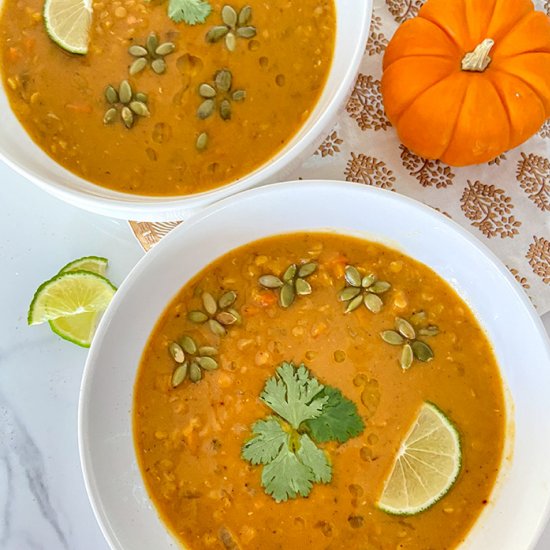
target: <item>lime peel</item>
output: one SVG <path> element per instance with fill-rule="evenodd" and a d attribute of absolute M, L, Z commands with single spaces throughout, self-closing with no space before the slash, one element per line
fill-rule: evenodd
<path fill-rule="evenodd" d="M 83 271 L 88 271 L 99 275 L 104 276 L 106 272 L 108 264 L 108 259 L 103 257 L 95 256 L 85 256 L 72 261 L 68 263 L 59 270 L 59 274 L 66 272 Z"/>

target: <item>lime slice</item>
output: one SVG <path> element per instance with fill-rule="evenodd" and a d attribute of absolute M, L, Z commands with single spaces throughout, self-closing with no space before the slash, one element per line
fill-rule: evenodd
<path fill-rule="evenodd" d="M 60 273 L 44 283 L 39 287 L 34 296 L 28 312 L 28 325 L 34 325 L 62 317 L 88 312 L 100 312 L 106 309 L 114 294 L 116 289 L 105 277 L 86 271 L 75 271 L 77 272 Z"/>
<path fill-rule="evenodd" d="M 92 20 L 92 0 L 46 0 L 44 8 L 44 19 L 46 31 L 51 39 L 62 48 L 70 53 L 81 54 L 86 54 L 88 50 L 89 33 Z"/>
<path fill-rule="evenodd" d="M 101 312 L 88 312 L 59 318 L 49 321 L 51 330 L 62 338 L 83 347 L 89 347 L 97 326 Z M 94 256 L 88 256 L 80 258 L 69 263 L 62 268 L 60 272 L 88 271 L 101 275 L 105 275 L 108 264 L 108 260 L 106 258 Z"/>
<path fill-rule="evenodd" d="M 94 256 L 86 256 L 73 261 L 65 265 L 58 273 L 81 271 L 88 271 L 104 276 L 106 272 L 108 264 L 108 260 L 106 258 Z"/>
<path fill-rule="evenodd" d="M 90 347 L 101 313 L 99 312 L 88 312 L 62 317 L 49 321 L 51 330 L 62 338 L 83 347 Z"/>
<path fill-rule="evenodd" d="M 428 509 L 443 497 L 455 483 L 461 467 L 461 451 L 459 435 L 451 421 L 434 405 L 424 402 L 413 425 L 402 443 L 391 472 L 385 483 L 382 495 L 377 506 L 387 513 L 399 515 L 413 515 Z"/>

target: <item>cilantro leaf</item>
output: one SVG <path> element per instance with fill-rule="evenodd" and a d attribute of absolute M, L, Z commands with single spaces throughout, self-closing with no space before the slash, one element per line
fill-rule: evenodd
<path fill-rule="evenodd" d="M 329 483 L 332 478 L 332 468 L 326 454 L 320 449 L 319 449 L 306 433 L 300 437 L 300 447 L 296 454 L 302 463 L 310 468 L 314 476 L 314 481 L 318 483 Z"/>
<path fill-rule="evenodd" d="M 271 462 L 264 466 L 261 479 L 266 493 L 273 497 L 277 502 L 285 501 L 289 498 L 294 498 L 298 495 L 305 497 L 310 493 L 314 479 L 314 475 L 311 469 L 298 459 L 297 455 L 290 450 L 288 446 L 284 446 L 281 450 L 278 456 Z"/>
<path fill-rule="evenodd" d="M 262 477 L 262 484 L 266 491 L 270 495 L 278 502 L 285 501 L 289 498 L 294 498 L 299 495 L 306 498 L 311 491 L 314 483 L 329 483 L 332 478 L 332 468 L 324 452 L 315 445 L 308 435 L 299 435 L 296 443 L 299 447 L 295 453 L 291 448 L 289 437 L 288 444 L 282 447 L 277 457 L 263 468 Z"/>
<path fill-rule="evenodd" d="M 274 416 L 270 416 L 265 419 L 258 421 L 252 426 L 252 430 L 254 437 L 246 442 L 242 449 L 242 457 L 254 465 L 263 464 L 267 464 L 275 459 L 280 452 L 283 445 L 289 446 L 289 440 L 290 434 L 285 431 L 278 420 Z"/>
<path fill-rule="evenodd" d="M 190 25 L 194 25 L 200 23 L 204 23 L 206 19 L 210 14 L 212 9 L 210 4 L 205 0 L 169 0 L 168 9 L 168 15 L 174 22 L 179 23 L 184 22 Z"/>
<path fill-rule="evenodd" d="M 326 398 L 321 415 L 307 420 L 304 425 L 315 441 L 322 443 L 333 440 L 343 443 L 351 438 L 359 435 L 365 429 L 365 425 L 362 419 L 359 415 L 355 403 L 344 396 L 338 389 L 326 385 L 321 395 Z"/>
<path fill-rule="evenodd" d="M 260 399 L 290 424 L 296 430 L 302 422 L 319 416 L 325 404 L 328 400 L 328 396 L 319 396 L 325 387 L 314 378 L 310 376 L 309 370 L 302 364 L 297 368 L 291 363 L 284 363 L 277 368 L 275 376 L 269 378 L 261 395 Z"/>

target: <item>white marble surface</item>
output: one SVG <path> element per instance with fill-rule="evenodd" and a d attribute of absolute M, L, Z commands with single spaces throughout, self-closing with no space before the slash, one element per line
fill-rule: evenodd
<path fill-rule="evenodd" d="M 45 326 L 27 328 L 26 315 L 29 302 L 37 286 L 70 260 L 86 255 L 103 255 L 111 260 L 109 276 L 118 285 L 143 254 L 125 223 L 85 213 L 53 199 L 0 163 L 0 355 L 0 549 L 19 550 L 108 550 L 96 523 L 84 489 L 77 448 L 77 406 L 80 381 L 87 351 L 59 339 Z M 550 528 L 548 527 L 535 550 L 550 550 Z M 550 315 L 546 315 L 545 324 L 550 332 Z"/>

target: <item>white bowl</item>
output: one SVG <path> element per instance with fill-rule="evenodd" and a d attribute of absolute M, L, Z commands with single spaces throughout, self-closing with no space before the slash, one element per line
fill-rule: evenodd
<path fill-rule="evenodd" d="M 65 169 L 49 157 L 32 141 L 11 110 L 0 78 L 0 159 L 44 190 L 73 205 L 100 214 L 118 218 L 145 221 L 164 221 L 182 219 L 198 209 L 228 196 L 259 185 L 284 179 L 316 150 L 330 129 L 353 84 L 364 51 L 370 25 L 373 0 L 335 0 L 337 11 L 337 32 L 334 58 L 327 83 L 315 109 L 300 130 L 281 152 L 253 172 L 233 183 L 206 192 L 176 197 L 150 197 L 127 194 L 107 189 L 88 182 Z M 4 3 L 0 0 L 0 11 Z"/>
<path fill-rule="evenodd" d="M 360 185 L 337 182 L 294 182 L 252 190 L 209 207 L 177 228 L 141 260 L 120 288 L 101 323 L 86 364 L 80 397 L 79 440 L 82 465 L 87 489 L 97 518 L 105 536 L 113 549 L 140 550 L 173 548 L 178 547 L 158 517 L 146 492 L 137 464 L 133 445 L 131 412 L 134 379 L 143 348 L 158 318 L 180 288 L 201 269 L 231 249 L 266 236 L 297 231 L 332 231 L 359 236 L 389 244 L 429 266 L 450 283 L 471 307 L 493 344 L 503 378 L 514 404 L 508 402 L 508 413 L 515 423 L 508 432 L 506 454 L 491 504 L 484 511 L 461 548 L 472 550 L 520 550 L 532 548 L 549 516 L 550 488 L 550 346 L 540 320 L 523 291 L 505 267 L 487 248 L 452 221 L 420 203 L 394 193 Z"/>

